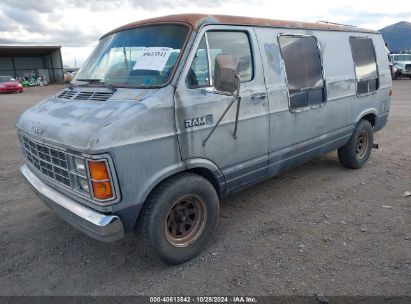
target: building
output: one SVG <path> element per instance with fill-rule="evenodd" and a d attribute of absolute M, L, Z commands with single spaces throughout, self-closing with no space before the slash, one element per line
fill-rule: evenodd
<path fill-rule="evenodd" d="M 64 81 L 63 63 L 61 53 L 61 46 L 0 46 L 0 75 L 6 75 L 18 77 L 24 77 L 32 75 L 30 74 L 42 75 L 50 83 L 59 83 Z"/>

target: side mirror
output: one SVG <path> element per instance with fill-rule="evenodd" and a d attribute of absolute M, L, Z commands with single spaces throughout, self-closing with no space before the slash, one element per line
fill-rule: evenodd
<path fill-rule="evenodd" d="M 214 80 L 214 86 L 217 91 L 233 94 L 234 92 L 239 91 L 240 82 L 239 73 L 239 58 L 236 56 L 222 54 L 218 54 L 215 59 Z"/>

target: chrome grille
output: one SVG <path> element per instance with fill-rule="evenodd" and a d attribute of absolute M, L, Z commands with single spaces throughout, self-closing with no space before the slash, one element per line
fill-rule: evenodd
<path fill-rule="evenodd" d="M 411 71 L 411 64 L 406 64 L 405 67 L 406 71 Z"/>
<path fill-rule="evenodd" d="M 60 98 L 78 100 L 84 100 L 101 101 L 105 101 L 109 99 L 113 94 L 112 92 L 102 92 L 84 91 L 76 92 L 78 91 L 69 90 L 65 90 L 59 94 L 58 97 Z"/>
<path fill-rule="evenodd" d="M 22 144 L 23 153 L 27 161 L 35 167 L 39 171 L 46 176 L 52 179 L 65 186 L 69 187 L 73 186 L 71 184 L 67 154 L 59 150 L 43 145 L 34 142 L 29 139 L 24 135 L 20 135 L 20 140 Z"/>

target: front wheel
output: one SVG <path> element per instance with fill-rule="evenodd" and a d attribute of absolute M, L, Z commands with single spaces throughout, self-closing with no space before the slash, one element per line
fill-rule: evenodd
<path fill-rule="evenodd" d="M 369 121 L 362 119 L 358 124 L 349 142 L 344 146 L 338 150 L 338 156 L 340 163 L 344 166 L 348 168 L 355 169 L 361 168 L 367 161 L 371 152 L 373 145 L 373 129 Z"/>
<path fill-rule="evenodd" d="M 196 256 L 202 251 L 209 241 L 215 229 L 218 218 L 219 210 L 219 202 L 217 194 L 213 186 L 209 181 L 198 175 L 190 173 L 183 173 L 170 178 L 160 184 L 149 197 L 144 207 L 140 224 L 139 231 L 142 237 L 143 243 L 149 257 L 156 259 L 158 258 L 163 261 L 170 264 L 179 264 L 189 260 Z"/>

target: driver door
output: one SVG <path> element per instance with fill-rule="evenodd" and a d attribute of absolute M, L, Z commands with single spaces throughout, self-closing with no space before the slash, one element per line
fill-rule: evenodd
<path fill-rule="evenodd" d="M 176 125 L 182 158 L 186 160 L 197 158 L 206 159 L 217 165 L 225 177 L 228 191 L 232 191 L 244 185 L 262 178 L 266 176 L 268 160 L 269 123 L 267 94 L 263 76 L 262 64 L 253 28 L 225 26 L 209 26 L 202 30 L 198 35 L 184 69 L 175 94 L 176 120 Z M 234 97 L 215 94 L 213 87 L 214 59 L 219 54 L 237 55 L 240 60 L 240 74 L 241 82 L 240 93 L 241 99 L 238 124 L 237 137 L 233 137 L 237 107 L 237 102 L 233 104 L 206 143 L 204 141 Z"/>

